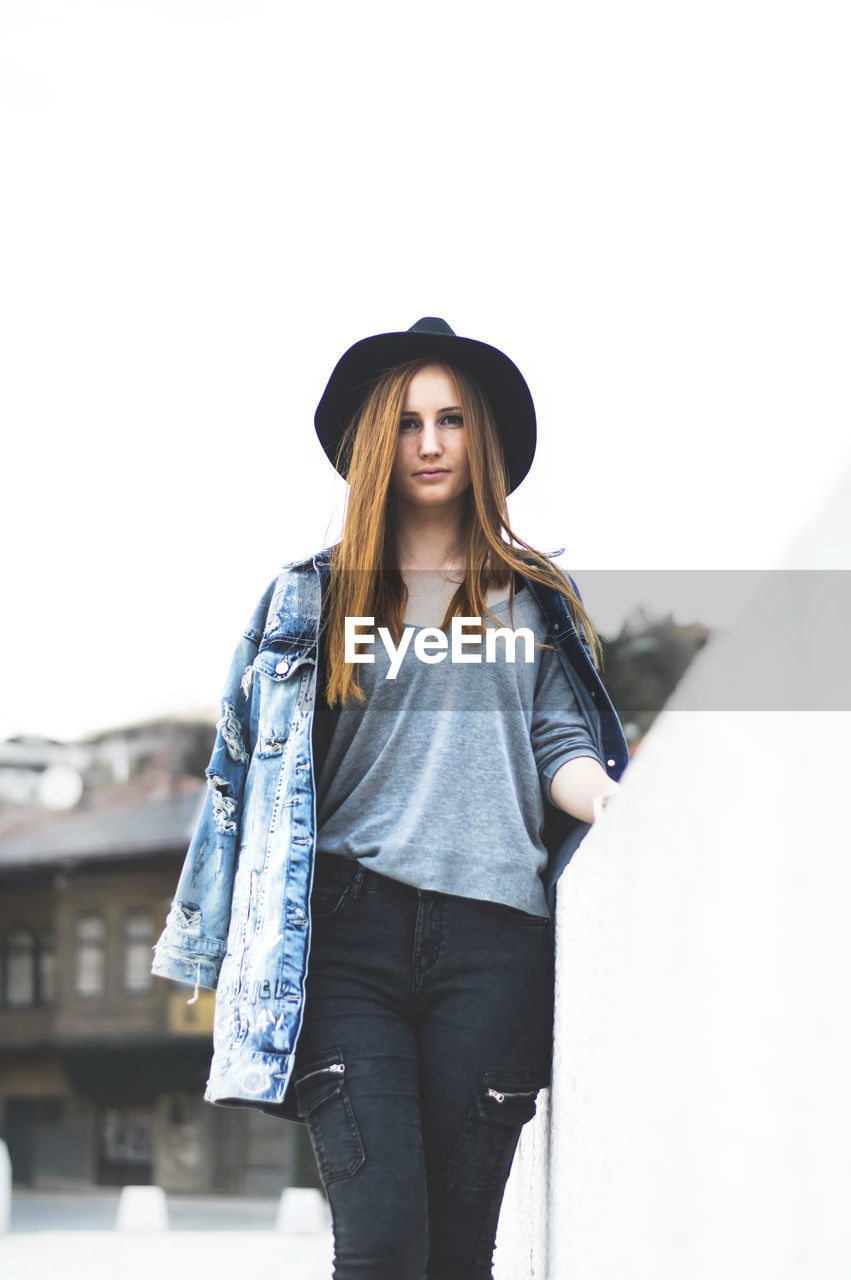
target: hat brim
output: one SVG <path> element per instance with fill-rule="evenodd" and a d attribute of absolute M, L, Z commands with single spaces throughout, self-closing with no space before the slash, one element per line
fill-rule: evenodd
<path fill-rule="evenodd" d="M 503 448 L 509 483 L 507 492 L 513 492 L 529 472 L 536 448 L 536 417 L 531 393 L 517 366 L 501 350 L 478 340 L 447 334 L 405 331 L 376 335 L 360 340 L 347 350 L 335 366 L 315 413 L 315 429 L 326 456 L 337 467 L 336 456 L 343 433 L 359 409 L 375 379 L 392 366 L 408 359 L 426 355 L 455 364 L 477 377 L 493 409 Z M 347 472 L 337 468 L 344 477 Z"/>

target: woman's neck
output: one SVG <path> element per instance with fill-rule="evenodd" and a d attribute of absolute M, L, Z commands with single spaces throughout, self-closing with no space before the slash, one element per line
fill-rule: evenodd
<path fill-rule="evenodd" d="M 463 522 L 460 512 L 450 517 L 444 509 L 397 509 L 395 525 L 397 563 L 400 571 L 438 570 L 449 571 L 466 569 L 466 553 Z"/>

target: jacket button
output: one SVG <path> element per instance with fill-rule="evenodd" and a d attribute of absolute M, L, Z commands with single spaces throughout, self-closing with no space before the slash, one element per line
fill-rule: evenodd
<path fill-rule="evenodd" d="M 616 764 L 615 759 L 611 758 L 607 760 L 607 762 L 608 766 L 612 767 Z"/>
<path fill-rule="evenodd" d="M 275 670 L 277 674 L 283 675 L 287 674 L 289 667 L 289 661 L 283 660 L 277 664 Z"/>

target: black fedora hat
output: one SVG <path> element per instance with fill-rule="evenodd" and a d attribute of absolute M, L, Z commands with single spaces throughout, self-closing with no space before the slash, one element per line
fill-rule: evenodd
<path fill-rule="evenodd" d="M 478 379 L 494 411 L 502 443 L 508 475 L 508 493 L 517 488 L 530 469 L 536 447 L 536 417 L 531 393 L 519 369 L 502 351 L 481 341 L 458 336 L 442 318 L 424 316 L 406 331 L 378 334 L 358 341 L 343 354 L 332 373 L 315 413 L 315 428 L 321 444 L 330 461 L 337 467 L 336 454 L 345 429 L 360 407 L 371 385 L 378 376 L 393 365 L 412 358 L 425 355 L 450 362 L 471 373 Z M 337 469 L 345 478 L 349 464 L 344 458 Z"/>

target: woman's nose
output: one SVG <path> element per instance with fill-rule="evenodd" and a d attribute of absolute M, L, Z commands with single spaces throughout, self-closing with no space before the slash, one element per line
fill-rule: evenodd
<path fill-rule="evenodd" d="M 420 452 L 423 454 L 430 454 L 439 452 L 440 445 L 437 430 L 435 425 L 431 423 L 424 424 L 420 442 Z"/>

